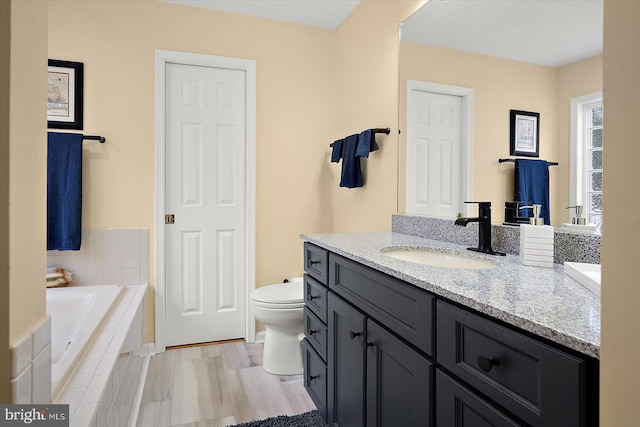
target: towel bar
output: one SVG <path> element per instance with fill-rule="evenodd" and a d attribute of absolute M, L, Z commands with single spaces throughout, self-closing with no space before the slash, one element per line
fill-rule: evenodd
<path fill-rule="evenodd" d="M 106 139 L 102 136 L 96 135 L 83 135 L 83 140 L 96 140 L 100 142 L 98 143 L 105 143 Z"/>
<path fill-rule="evenodd" d="M 499 163 L 510 162 L 516 162 L 514 161 L 518 159 L 504 159 L 500 158 L 499 160 L 498 158 Z M 554 166 L 559 164 L 556 162 L 548 162 L 549 167 L 550 166 Z M 521 159 L 524 160 L 531 160 L 529 159 Z"/>
<path fill-rule="evenodd" d="M 383 133 L 387 135 L 389 135 L 391 130 L 390 129 L 389 127 L 385 128 L 374 128 L 373 131 L 374 134 Z M 333 143 L 332 143 L 328 145 L 331 147 L 333 147 Z"/>

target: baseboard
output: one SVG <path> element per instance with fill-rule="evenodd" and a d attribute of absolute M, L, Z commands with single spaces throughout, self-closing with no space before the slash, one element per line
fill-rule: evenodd
<path fill-rule="evenodd" d="M 141 346 L 141 350 L 140 355 L 144 357 L 147 356 L 153 356 L 157 354 L 155 350 L 155 344 L 153 343 L 146 343 Z"/>
<path fill-rule="evenodd" d="M 265 333 L 265 331 L 257 331 L 255 335 L 255 343 L 264 343 Z"/>

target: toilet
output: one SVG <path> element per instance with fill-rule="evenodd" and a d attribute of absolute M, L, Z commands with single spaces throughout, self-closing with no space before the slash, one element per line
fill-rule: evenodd
<path fill-rule="evenodd" d="M 252 291 L 250 297 L 250 308 L 255 318 L 266 326 L 263 355 L 263 367 L 267 372 L 278 375 L 294 375 L 303 373 L 302 355 L 300 343 L 304 336 L 303 327 L 303 311 L 304 303 L 302 278 L 295 278 L 292 282 L 265 286 Z"/>

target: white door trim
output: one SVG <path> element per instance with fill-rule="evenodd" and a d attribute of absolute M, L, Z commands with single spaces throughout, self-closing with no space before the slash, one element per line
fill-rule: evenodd
<path fill-rule="evenodd" d="M 165 303 L 166 293 L 165 270 L 165 233 L 164 229 L 165 201 L 165 127 L 166 96 L 165 69 L 167 63 L 171 63 L 241 70 L 246 72 L 246 173 L 246 287 L 246 326 L 245 339 L 249 342 L 255 341 L 255 321 L 249 306 L 249 295 L 255 287 L 255 239 L 256 229 L 255 222 L 256 208 L 255 204 L 256 184 L 256 65 L 254 60 L 240 59 L 156 49 L 155 54 L 155 210 L 154 245 L 155 323 L 155 353 L 164 352 L 166 347 L 166 308 Z"/>
<path fill-rule="evenodd" d="M 408 114 L 409 110 L 409 95 L 412 90 L 416 90 L 440 94 L 458 96 L 462 97 L 462 145 L 461 149 L 462 157 L 462 195 L 463 201 L 473 201 L 473 120 L 474 90 L 470 88 L 454 86 L 414 80 L 407 80 L 407 104 L 406 109 L 407 113 L 406 140 L 408 142 L 413 131 L 410 126 Z M 405 189 L 407 195 L 411 191 L 415 191 L 412 181 L 408 175 L 405 176 L 406 184 Z M 464 216 L 470 216 L 472 212 L 472 206 L 468 204 L 462 204 L 462 212 Z M 409 206 L 405 206 L 405 212 L 408 212 Z"/>

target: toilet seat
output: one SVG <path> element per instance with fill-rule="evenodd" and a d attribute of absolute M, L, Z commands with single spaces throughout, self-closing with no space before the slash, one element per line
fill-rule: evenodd
<path fill-rule="evenodd" d="M 253 302 L 260 306 L 270 308 L 269 306 L 273 306 L 273 308 L 295 308 L 304 305 L 303 284 L 298 282 L 291 283 L 286 283 L 270 285 L 259 288 L 252 291 L 250 297 Z"/>
<path fill-rule="evenodd" d="M 291 303 L 287 304 L 281 303 L 268 303 L 256 301 L 252 299 L 251 304 L 256 307 L 278 310 L 295 309 L 299 309 L 304 307 L 304 302 L 300 303 Z"/>

